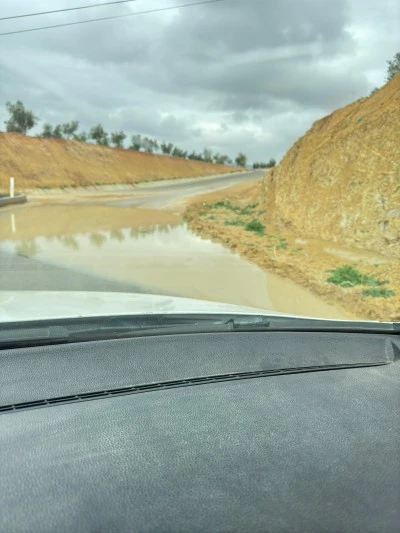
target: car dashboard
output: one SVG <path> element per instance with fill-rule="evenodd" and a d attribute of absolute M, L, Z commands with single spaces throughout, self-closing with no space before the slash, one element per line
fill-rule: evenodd
<path fill-rule="evenodd" d="M 400 517 L 400 362 L 400 340 L 397 334 L 269 331 L 164 335 L 1 350 L 0 399 L 0 487 L 2 502 L 0 531 L 246 531 L 399 531 Z"/>

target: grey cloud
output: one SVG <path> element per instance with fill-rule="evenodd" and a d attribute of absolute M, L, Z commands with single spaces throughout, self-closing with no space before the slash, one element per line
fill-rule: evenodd
<path fill-rule="evenodd" d="M 77 118 L 85 129 L 100 121 L 109 130 L 123 129 L 128 133 L 141 133 L 172 141 L 197 150 L 208 146 L 233 156 L 240 150 L 246 150 L 251 158 L 280 157 L 296 137 L 310 127 L 312 121 L 340 106 L 368 93 L 373 79 L 384 78 L 385 63 L 397 50 L 395 21 L 400 12 L 394 0 L 382 0 L 378 8 L 374 0 L 234 0 L 164 14 L 143 16 L 9 37 L 0 42 L 7 51 L 0 59 L 0 88 L 4 101 L 20 98 L 43 119 L 58 122 Z M 46 19 L 45 23 L 74 20 L 164 6 L 167 0 L 147 0 L 127 6 L 112 6 L 82 13 L 72 13 Z M 2 0 L 2 15 L 31 11 L 27 0 Z M 0 30 L 37 25 L 38 19 L 4 22 Z M 37 0 L 34 9 L 49 8 L 48 0 Z M 56 7 L 70 7 L 70 0 L 59 0 Z"/>

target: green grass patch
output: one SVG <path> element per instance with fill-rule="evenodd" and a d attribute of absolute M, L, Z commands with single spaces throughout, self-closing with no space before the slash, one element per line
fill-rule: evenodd
<path fill-rule="evenodd" d="M 395 292 L 392 290 L 380 287 L 373 287 L 375 288 L 366 289 L 362 291 L 362 295 L 366 297 L 382 297 L 387 298 L 395 295 Z"/>
<path fill-rule="evenodd" d="M 242 215 L 249 215 L 253 214 L 254 210 L 253 209 L 248 207 L 243 207 L 245 208 L 237 208 L 237 210 L 236 211 Z"/>
<path fill-rule="evenodd" d="M 216 217 L 213 215 L 211 215 L 205 218 L 208 220 L 216 220 Z"/>
<path fill-rule="evenodd" d="M 235 219 L 237 220 L 229 220 L 224 222 L 224 225 L 229 226 L 241 226 L 245 225 L 245 222 L 239 219 Z"/>
<path fill-rule="evenodd" d="M 265 226 L 259 221 L 255 219 L 248 223 L 244 226 L 245 230 L 254 232 L 258 234 L 259 235 L 264 235 L 265 233 Z"/>
<path fill-rule="evenodd" d="M 209 207 L 214 209 L 215 208 L 223 208 L 227 209 L 234 210 L 236 209 L 234 205 L 229 201 L 219 201 L 212 204 L 209 204 Z"/>
<path fill-rule="evenodd" d="M 252 214 L 257 204 L 248 204 L 250 205 L 244 207 L 240 207 L 235 205 L 230 201 L 219 201 L 208 205 L 209 208 L 214 209 L 222 208 L 230 210 L 239 214 L 246 215 Z"/>
<path fill-rule="evenodd" d="M 344 288 L 352 287 L 360 285 L 366 285 L 372 287 L 381 287 L 389 282 L 386 280 L 380 280 L 373 276 L 364 275 L 359 271 L 353 267 L 349 265 L 343 265 L 333 270 L 329 270 L 331 276 L 327 278 L 327 282 L 335 284 Z"/>
<path fill-rule="evenodd" d="M 240 214 L 245 215 L 249 215 L 254 213 L 254 209 L 256 208 L 258 204 L 250 204 L 242 208 L 237 207 L 236 209 Z"/>

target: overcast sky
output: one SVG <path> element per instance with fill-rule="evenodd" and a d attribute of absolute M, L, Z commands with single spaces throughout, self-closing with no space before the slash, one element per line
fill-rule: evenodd
<path fill-rule="evenodd" d="M 199 151 L 206 147 L 235 157 L 240 150 L 246 153 L 251 161 L 282 157 L 294 141 L 308 129 L 315 120 L 358 98 L 369 94 L 373 87 L 384 84 L 387 62 L 399 51 L 400 19 L 400 2 L 395 0 L 227 0 L 223 2 L 70 27 L 0 37 L 0 129 L 4 129 L 4 102 L 19 99 L 39 117 L 54 124 L 79 119 L 82 130 L 100 122 L 108 131 L 123 130 L 128 134 L 139 133 L 170 141 L 186 149 Z M 74 12 L 0 22 L 0 33 L 27 28 L 178 5 L 196 0 L 138 0 L 128 4 L 106 6 Z M 0 17 L 98 3 L 102 0 L 1 0 Z"/>

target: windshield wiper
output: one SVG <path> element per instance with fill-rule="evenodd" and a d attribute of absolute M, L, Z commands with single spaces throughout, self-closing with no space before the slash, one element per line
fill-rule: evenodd
<path fill-rule="evenodd" d="M 14 348 L 18 347 L 93 341 L 100 340 L 159 335 L 196 333 L 225 332 L 241 329 L 266 329 L 270 326 L 268 317 L 253 315 L 244 316 L 216 315 L 208 315 L 150 315 L 99 317 L 85 317 L 77 319 L 58 319 L 47 321 L 34 321 L 4 324 L 0 330 L 0 349 Z"/>
<path fill-rule="evenodd" d="M 322 320 L 280 316 L 234 314 L 161 314 L 157 315 L 143 315 L 84 317 L 69 319 L 38 320 L 34 321 L 6 323 L 0 326 L 0 349 L 68 343 L 146 336 L 181 334 L 253 331 L 286 331 L 335 332 L 400 333 L 400 323 L 359 322 Z"/>

